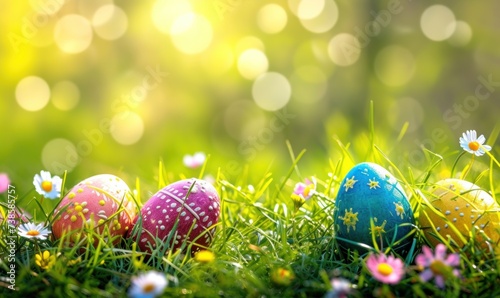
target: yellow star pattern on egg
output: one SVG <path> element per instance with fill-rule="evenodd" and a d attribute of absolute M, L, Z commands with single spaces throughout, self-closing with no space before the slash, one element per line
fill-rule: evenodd
<path fill-rule="evenodd" d="M 371 190 L 372 189 L 380 188 L 379 182 L 374 178 L 373 180 L 371 179 L 369 179 L 369 182 L 367 184 Z"/>
<path fill-rule="evenodd" d="M 387 233 L 386 232 L 384 229 L 387 222 L 387 220 L 384 220 L 382 224 L 382 225 L 379 226 L 375 225 L 372 227 L 370 233 L 375 235 L 377 238 L 377 236 L 381 236 L 383 233 Z M 377 218 L 374 218 L 374 222 L 377 222 Z"/>
<path fill-rule="evenodd" d="M 350 177 L 352 178 L 347 179 L 344 185 L 345 189 L 346 193 L 347 192 L 349 188 L 353 188 L 355 183 L 358 181 L 354 179 L 356 177 L 354 176 Z"/>
<path fill-rule="evenodd" d="M 403 205 L 400 203 L 398 203 L 394 202 L 396 214 L 402 219 L 403 219 L 404 215 L 405 214 Z"/>
<path fill-rule="evenodd" d="M 337 217 L 342 220 L 343 220 L 343 223 L 346 227 L 347 225 L 347 232 L 349 232 L 351 227 L 354 229 L 352 230 L 356 230 L 356 224 L 358 220 L 357 215 L 358 217 L 358 212 L 354 213 L 352 212 L 352 208 L 350 208 L 350 211 L 347 211 L 347 209 L 345 209 L 345 213 L 343 217 L 341 216 Z"/>

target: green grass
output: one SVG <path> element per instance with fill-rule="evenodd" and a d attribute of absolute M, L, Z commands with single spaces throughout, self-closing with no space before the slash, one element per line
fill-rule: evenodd
<path fill-rule="evenodd" d="M 375 133 L 372 126 L 362 159 L 352 154 L 351 145 L 336 141 L 341 156 L 336 160 L 331 159 L 324 174 L 316 175 L 318 194 L 297 209 L 290 196 L 296 183 L 311 175 L 301 172 L 301 158 L 308 154 L 305 150 L 296 154 L 289 143 L 290 167 L 285 176 L 276 178 L 270 170 L 259 175 L 250 177 L 247 170 L 234 179 L 226 180 L 225 173 L 220 170 L 216 175 L 216 187 L 221 197 L 221 217 L 217 225 L 215 237 L 210 249 L 217 256 L 212 263 L 199 263 L 188 253 L 174 252 L 160 245 L 150 257 L 139 251 L 132 239 L 122 239 L 117 246 L 88 230 L 89 234 L 99 240 L 95 247 L 83 241 L 72 247 L 65 245 L 64 239 L 34 242 L 20 237 L 16 238 L 16 293 L 9 290 L 5 281 L 0 281 L 0 294 L 16 297 L 125 297 L 133 275 L 150 270 L 157 270 L 166 273 L 169 284 L 164 293 L 164 297 L 323 297 L 330 289 L 330 279 L 341 277 L 351 282 L 355 289 L 351 296 L 358 297 L 376 296 L 391 297 L 456 297 L 460 296 L 491 297 L 500 295 L 500 290 L 496 286 L 500 281 L 498 257 L 473 241 L 457 250 L 461 258 L 461 278 L 448 279 L 444 290 L 437 288 L 433 282 L 420 283 L 414 259 L 426 242 L 417 222 L 415 237 L 411 251 L 407 256 L 401 256 L 407 267 L 407 274 L 399 284 L 391 286 L 382 284 L 372 277 L 365 266 L 366 252 L 345 252 L 338 246 L 334 231 L 335 196 L 343 177 L 353 164 L 364 161 L 376 162 L 388 169 L 403 184 L 417 219 L 422 198 L 429 196 L 429 188 L 436 181 L 462 172 L 467 180 L 477 183 L 496 195 L 494 174 L 498 169 L 496 160 L 490 154 L 491 162 L 486 165 L 480 163 L 488 160 L 488 155 L 476 159 L 471 168 L 468 155 L 460 154 L 458 150 L 445 157 L 427 151 L 428 165 L 418 171 L 405 164 L 395 164 L 376 143 Z M 45 222 L 50 226 L 54 206 L 46 201 L 41 204 L 33 191 L 16 198 L 26 209 L 33 210 L 34 222 Z M 158 189 L 143 190 L 138 176 L 134 186 L 137 205 L 145 202 L 144 191 L 151 194 L 175 180 L 176 175 L 166 172 L 161 161 L 156 181 L 148 181 L 147 185 L 158 185 Z M 1 225 L 0 253 L 2 257 L 0 268 L 2 275 L 9 270 L 7 241 L 8 227 L 5 221 Z M 45 249 L 58 256 L 55 263 L 49 270 L 40 269 L 34 262 L 35 255 Z M 278 273 L 284 269 L 291 274 L 281 279 Z M 185 242 L 184 249 L 190 251 L 190 244 Z M 204 166 L 198 175 L 203 178 Z M 452 243 L 445 243 L 451 249 Z"/>

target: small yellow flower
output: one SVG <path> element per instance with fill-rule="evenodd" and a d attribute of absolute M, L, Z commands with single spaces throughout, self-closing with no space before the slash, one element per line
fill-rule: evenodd
<path fill-rule="evenodd" d="M 46 250 L 39 254 L 36 254 L 35 257 L 35 262 L 41 269 L 46 270 L 50 269 L 55 263 L 56 259 L 56 256 L 55 255 L 51 255 L 49 251 Z"/>
<path fill-rule="evenodd" d="M 73 260 L 69 260 L 67 263 L 68 266 L 72 266 L 77 264 L 81 262 L 82 261 L 81 257 L 77 257 L 79 258 Z"/>
<path fill-rule="evenodd" d="M 310 180 L 305 178 L 305 182 L 300 182 L 295 185 L 294 190 L 291 196 L 292 199 L 297 210 L 308 200 L 315 194 L 316 194 L 316 180 L 313 176 Z"/>
<path fill-rule="evenodd" d="M 293 271 L 283 268 L 276 268 L 271 274 L 271 280 L 276 284 L 286 286 L 290 285 L 295 276 L 294 275 Z"/>
<path fill-rule="evenodd" d="M 208 250 L 202 250 L 197 253 L 196 253 L 195 257 L 194 257 L 197 262 L 204 263 L 209 263 L 215 260 L 215 254 L 212 252 Z"/>

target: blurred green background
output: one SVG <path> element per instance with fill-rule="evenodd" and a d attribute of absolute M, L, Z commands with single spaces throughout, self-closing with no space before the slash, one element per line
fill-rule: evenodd
<path fill-rule="evenodd" d="M 369 102 L 374 101 L 376 141 L 397 163 L 409 162 L 416 169 L 427 166 L 420 145 L 443 154 L 458 150 L 458 137 L 469 128 L 486 135 L 488 144 L 495 145 L 500 93 L 499 53 L 500 1 L 343 1 L 321 0 L 258 1 L 242 0 L 160 0 L 154 1 L 34 0 L 30 1 L 4 1 L 0 14 L 1 30 L 0 63 L 2 70 L 0 85 L 0 172 L 7 172 L 21 194 L 33 189 L 32 180 L 35 173 L 45 169 L 60 175 L 66 169 L 70 186 L 93 174 L 107 173 L 117 174 L 133 185 L 135 177 L 154 182 L 159 160 L 164 160 L 167 173 L 197 175 L 199 170 L 187 169 L 182 162 L 182 156 L 200 151 L 210 155 L 207 172 L 215 176 L 219 168 L 230 180 L 239 176 L 246 164 L 258 180 L 268 168 L 278 175 L 287 171 L 292 163 L 285 142 L 289 140 L 296 153 L 303 149 L 308 150 L 299 167 L 305 175 L 323 175 L 330 171 L 329 159 L 336 161 L 341 153 L 334 138 L 349 144 L 361 162 L 368 143 Z M 403 139 L 396 145 L 396 140 L 406 121 L 410 124 Z"/>

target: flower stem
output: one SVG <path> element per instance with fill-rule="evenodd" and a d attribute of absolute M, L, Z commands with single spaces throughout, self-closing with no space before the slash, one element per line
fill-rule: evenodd
<path fill-rule="evenodd" d="M 464 170 L 461 174 L 460 179 L 465 179 L 465 178 L 470 171 L 474 162 L 474 155 L 472 155 L 471 160 L 466 166 L 464 169 Z"/>

